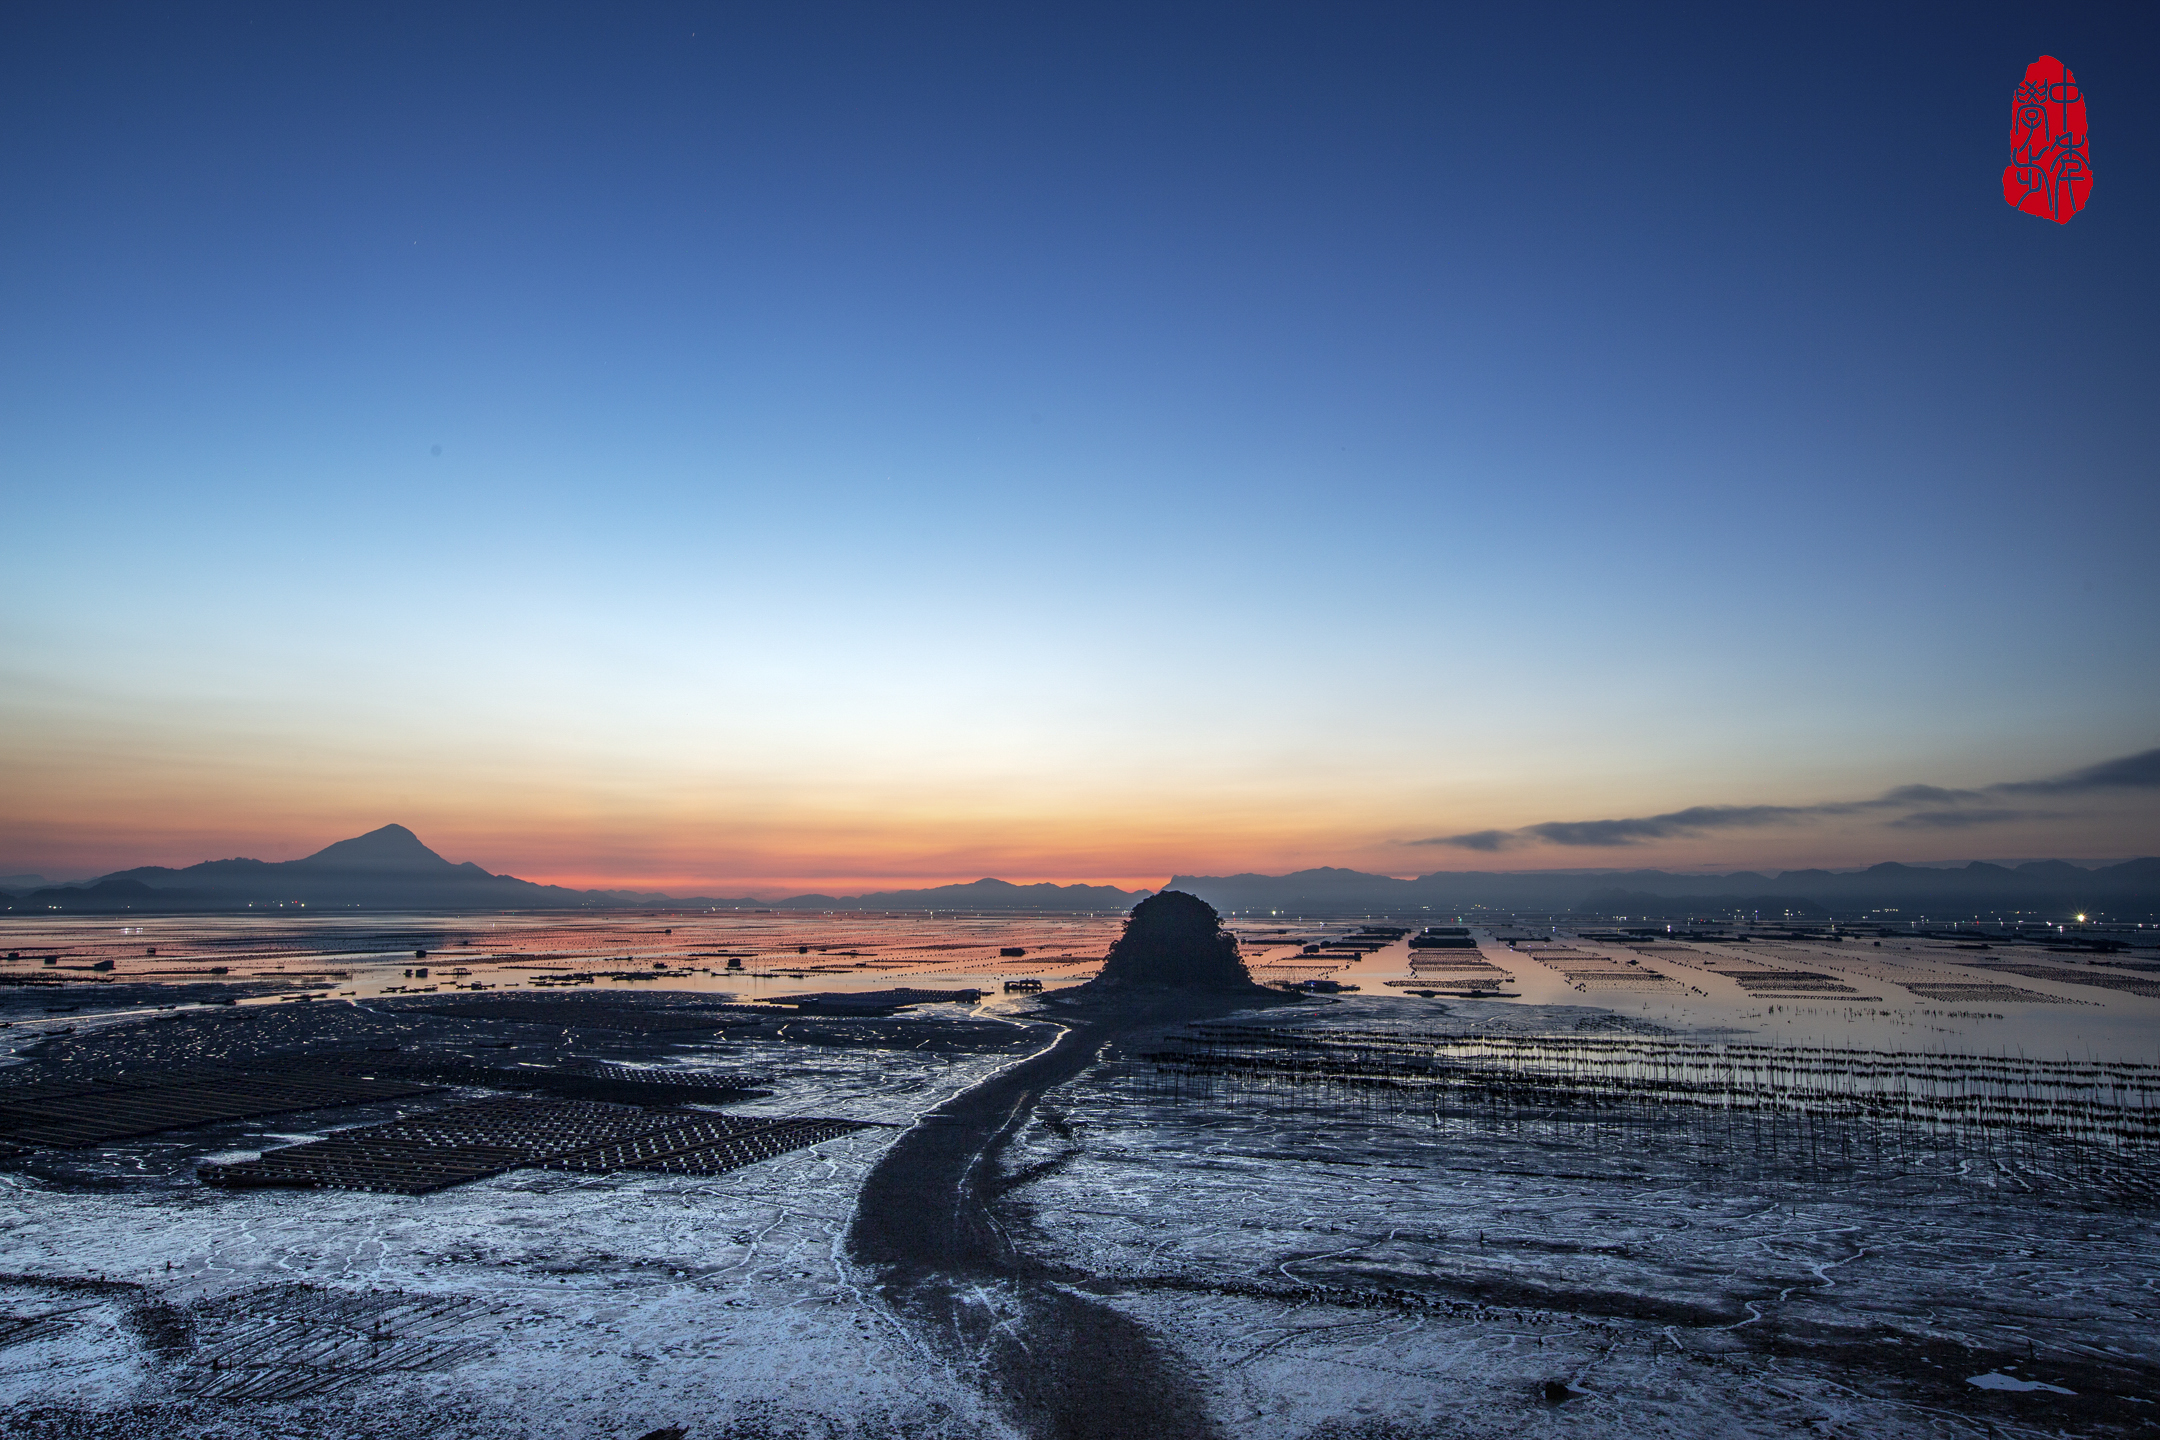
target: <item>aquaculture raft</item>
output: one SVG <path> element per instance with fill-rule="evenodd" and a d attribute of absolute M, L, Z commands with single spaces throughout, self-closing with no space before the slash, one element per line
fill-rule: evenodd
<path fill-rule="evenodd" d="M 2160 998 L 2160 982 L 2118 972 L 2088 967 L 2078 968 L 2056 965 L 1995 962 L 1965 962 L 1973 968 L 2015 974 L 2024 977 L 2118 991 L 2149 998 Z"/>
<path fill-rule="evenodd" d="M 559 1098 L 644 1106 L 717 1105 L 768 1093 L 757 1088 L 771 1083 L 770 1077 L 746 1073 L 697 1071 L 671 1067 L 627 1065 L 588 1060 L 556 1065 L 487 1065 L 463 1056 L 413 1051 L 345 1051 L 285 1058 L 283 1063 L 292 1071 L 428 1082 L 440 1085 L 473 1086 L 502 1090 L 543 1092 Z"/>
<path fill-rule="evenodd" d="M 256 1160 L 201 1166 L 197 1174 L 205 1183 L 230 1188 L 319 1188 L 422 1194 L 521 1168 L 547 1167 L 595 1174 L 634 1169 L 713 1175 L 870 1127 L 864 1122 L 830 1119 L 736 1117 L 689 1110 L 644 1110 L 586 1101 L 497 1099 L 341 1132 L 325 1139 L 269 1151 Z"/>
<path fill-rule="evenodd" d="M 169 1130 L 296 1111 L 412 1097 L 441 1088 L 423 1079 L 314 1073 L 263 1074 L 221 1069 L 200 1069 L 101 1081 L 87 1081 L 0 1090 L 0 1140 L 31 1146 L 77 1148 Z"/>
<path fill-rule="evenodd" d="M 551 1027 L 597 1029 L 639 1033 L 666 1033 L 714 1029 L 756 1023 L 762 1016 L 749 1006 L 672 1007 L 610 1004 L 601 999 L 586 1000 L 492 997 L 478 1000 L 405 1006 L 401 1009 L 456 1018 L 502 1021 Z"/>

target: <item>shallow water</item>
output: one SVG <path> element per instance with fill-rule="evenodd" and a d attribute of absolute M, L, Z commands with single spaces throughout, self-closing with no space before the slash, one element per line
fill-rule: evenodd
<path fill-rule="evenodd" d="M 1480 933 L 1479 957 L 1509 974 L 1506 986 L 1526 1004 L 1590 1005 L 1677 1031 L 1722 1032 L 1759 1043 L 1832 1046 L 1840 1048 L 2160 1063 L 2160 998 L 2073 982 L 2081 972 L 2160 982 L 2160 973 L 2133 971 L 2028 947 L 1977 952 L 1939 941 L 1905 938 L 1835 942 L 1663 943 L 1643 949 L 1584 940 L 1559 931 L 1553 941 L 1580 956 L 1609 957 L 1630 974 L 1574 981 L 1528 946 L 1514 950 Z M 1400 941 L 1353 964 L 1316 974 L 1360 987 L 1361 996 L 1405 992 L 1385 982 L 1414 980 L 1407 941 Z M 1750 993 L 1736 980 L 1715 970 L 1807 971 L 1849 988 L 1851 993 L 1779 997 Z M 2022 994 L 1966 1001 L 1933 1000 L 1909 984 L 1999 987 Z M 1296 963 L 1295 948 L 1247 945 L 1248 962 L 1266 975 L 1272 962 Z M 1988 962 L 2061 965 L 2064 979 L 2046 979 L 1987 969 Z"/>
<path fill-rule="evenodd" d="M 0 920 L 0 947 L 24 957 L 0 963 L 0 980 L 64 980 L 64 987 L 0 985 L 10 1019 L 52 1004 L 72 1006 L 71 1021 L 98 1012 L 98 981 L 172 988 L 184 1000 L 189 985 L 217 978 L 269 990 L 242 1003 L 283 1003 L 302 993 L 324 998 L 558 986 L 592 975 L 577 991 L 671 989 L 757 1000 L 815 991 L 866 991 L 897 987 L 986 989 L 1001 1006 L 1004 981 L 1029 978 L 1051 991 L 1092 978 L 1123 917 L 724 913 L 575 916 L 532 914 L 18 919 Z M 2155 982 L 2160 976 L 2025 947 L 1978 952 L 1923 938 L 1833 942 L 1665 943 L 1642 949 L 1553 935 L 1564 951 L 1513 949 L 1480 931 L 1480 959 L 1506 973 L 1505 989 L 1526 1004 L 1585 1004 L 1682 1032 L 1724 1031 L 1762 1043 L 2160 1063 L 2160 998 L 2075 982 L 2082 972 Z M 1416 980 L 1406 940 L 1346 965 L 1301 956 L 1296 943 L 1356 928 L 1342 924 L 1291 927 L 1242 924 L 1247 961 L 1261 980 L 1326 978 L 1418 1006 L 1402 982 Z M 1720 970 L 1808 972 L 1850 993 L 1754 994 Z M 2060 980 L 1987 968 L 1991 962 L 2060 965 Z M 1972 987 L 1993 987 L 1977 999 L 1941 999 Z M 1955 987 L 1931 997 L 1911 985 Z"/>

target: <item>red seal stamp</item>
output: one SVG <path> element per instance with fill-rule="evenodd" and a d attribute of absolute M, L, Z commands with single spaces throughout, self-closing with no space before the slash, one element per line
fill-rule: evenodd
<path fill-rule="evenodd" d="M 2084 206 L 2093 186 L 2084 95 L 2065 65 L 2050 55 L 2032 61 L 2012 97 L 2011 162 L 2002 173 L 2005 202 L 2021 211 L 2065 223 Z"/>

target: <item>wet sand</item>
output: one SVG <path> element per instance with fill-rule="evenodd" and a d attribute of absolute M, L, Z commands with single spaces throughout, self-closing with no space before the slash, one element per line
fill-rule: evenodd
<path fill-rule="evenodd" d="M 1013 1182 L 1000 1176 L 999 1155 L 1027 1123 L 1045 1092 L 1175 1026 L 1282 1001 L 1265 995 L 1161 993 L 1131 999 L 1073 999 L 1044 1012 L 1067 1027 L 1054 1044 L 935 1110 L 888 1152 L 866 1181 L 847 1241 L 853 1261 L 881 1271 L 880 1296 L 954 1367 L 975 1381 L 1026 1434 L 1053 1440 L 1113 1440 L 1144 1436 L 1197 1440 L 1220 1435 L 1180 1363 L 1137 1321 L 1057 1281 L 1050 1268 L 1035 1258 L 1000 1196 Z"/>

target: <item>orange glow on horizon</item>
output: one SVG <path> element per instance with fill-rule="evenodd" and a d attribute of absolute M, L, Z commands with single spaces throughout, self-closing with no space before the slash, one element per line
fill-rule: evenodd
<path fill-rule="evenodd" d="M 666 773 L 654 764 L 608 770 L 491 758 L 481 749 L 443 750 L 419 765 L 329 745 L 246 748 L 229 736 L 145 744 L 134 731 L 87 725 L 14 731 L 0 799 L 0 875 L 40 873 L 49 881 L 77 881 L 149 864 L 181 868 L 223 857 L 286 862 L 395 821 L 448 861 L 566 888 L 768 900 L 811 892 L 838 896 L 966 883 L 983 878 L 1155 890 L 1177 875 L 1278 874 L 1326 866 L 1404 877 L 1440 872 L 1651 869 L 1703 873 L 1945 861 L 1957 853 L 2079 856 L 2152 854 L 2150 816 L 2133 800 L 2026 822 L 2010 837 L 1890 830 L 1862 815 L 1601 847 L 1529 844 L 1488 852 L 1411 841 L 1565 817 L 1638 814 L 1676 803 L 1653 778 L 1606 790 L 1557 775 L 1411 782 L 1329 772 L 1314 777 L 1130 767 L 1028 775 L 893 771 L 793 777 Z M 1767 798 L 1805 802 L 1815 790 L 1794 785 Z"/>
<path fill-rule="evenodd" d="M 985 871 L 940 875 L 930 874 L 764 877 L 739 882 L 717 881 L 691 876 L 668 876 L 627 880 L 606 875 L 562 874 L 520 874 L 518 878 L 576 889 L 654 891 L 682 898 L 703 895 L 719 898 L 755 898 L 765 902 L 805 894 L 829 894 L 838 897 L 903 890 L 921 890 L 994 878 L 1016 885 L 1039 884 L 1109 886 L 1128 891 L 1161 889 L 1169 876 L 1071 876 L 1059 874 L 1031 875 Z"/>

